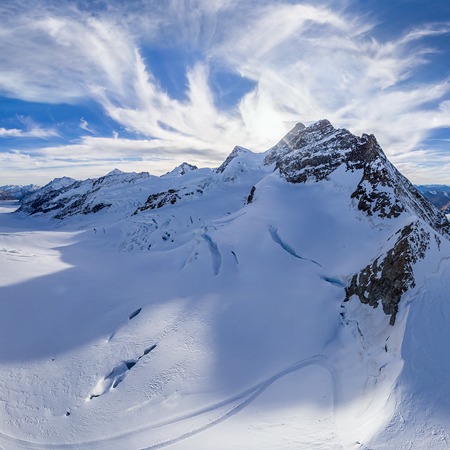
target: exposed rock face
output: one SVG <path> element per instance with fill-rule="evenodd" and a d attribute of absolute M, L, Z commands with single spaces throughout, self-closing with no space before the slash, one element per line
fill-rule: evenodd
<path fill-rule="evenodd" d="M 370 216 L 374 215 L 383 218 L 396 218 L 407 209 L 411 209 L 438 231 L 442 230 L 447 235 L 450 231 L 450 225 L 444 216 L 425 200 L 417 190 L 389 161 L 373 135 L 364 134 L 360 137 L 355 136 L 345 129 L 335 129 L 328 120 L 322 120 L 308 127 L 300 123 L 274 147 L 268 151 L 264 161 L 267 165 L 275 163 L 275 167 L 286 180 L 293 183 L 317 182 L 326 178 L 340 166 L 344 165 L 347 171 L 362 170 L 362 177 L 351 197 L 356 201 L 357 208 Z"/>
<path fill-rule="evenodd" d="M 346 130 L 335 130 L 328 120 L 322 120 L 306 128 L 303 124 L 297 124 L 276 146 L 269 150 L 265 158 L 265 165 L 276 163 L 276 167 L 287 180 L 294 183 L 305 182 L 309 179 L 319 181 L 324 178 L 339 166 L 346 158 L 346 154 L 353 149 L 358 139 Z"/>
<path fill-rule="evenodd" d="M 77 214 L 81 214 L 85 215 L 98 212 L 103 209 L 111 206 L 111 203 L 106 203 L 100 202 L 98 203 L 94 200 L 89 199 L 99 188 L 84 194 L 78 197 L 68 205 L 62 209 L 59 213 L 54 216 L 55 219 L 63 219 L 66 217 Z"/>
<path fill-rule="evenodd" d="M 197 170 L 198 168 L 197 166 L 184 162 L 178 168 L 178 172 L 181 176 L 191 171 Z"/>
<path fill-rule="evenodd" d="M 323 120 L 306 128 L 297 126 L 298 133 L 292 132 L 268 153 L 265 160 L 266 164 L 276 163 L 276 167 L 287 181 L 294 183 L 303 183 L 309 181 L 320 181 L 326 178 L 341 165 L 345 165 L 347 171 L 363 170 L 363 176 L 352 196 L 357 202 L 357 207 L 369 215 L 378 215 L 382 217 L 397 217 L 404 209 L 391 190 L 383 188 L 394 188 L 387 166 L 387 160 L 373 135 L 363 135 L 360 139 L 344 129 L 335 129 L 327 120 Z"/>
<path fill-rule="evenodd" d="M 170 189 L 166 191 L 156 193 L 149 196 L 146 201 L 144 205 L 136 209 L 136 211 L 132 214 L 134 215 L 147 210 L 151 210 L 160 208 L 168 204 L 174 204 L 183 198 L 193 197 L 199 194 L 203 194 L 203 189 L 198 187 L 194 190 L 185 188 L 180 190 Z"/>
<path fill-rule="evenodd" d="M 256 190 L 255 186 L 252 186 L 250 193 L 247 198 L 247 204 L 249 204 L 253 202 L 254 196 Z"/>
<path fill-rule="evenodd" d="M 176 189 L 169 189 L 168 191 L 160 192 L 150 195 L 147 199 L 146 203 L 142 206 L 137 209 L 134 214 L 147 210 L 151 209 L 160 208 L 167 204 L 174 204 L 181 198 L 178 194 Z"/>
<path fill-rule="evenodd" d="M 67 200 L 63 200 L 60 196 L 75 187 L 77 187 L 82 183 L 68 178 L 66 179 L 56 179 L 46 185 L 40 189 L 23 199 L 22 204 L 18 211 L 29 213 L 28 214 L 48 213 L 52 211 L 64 208 L 67 204 Z M 61 180 L 65 180 L 62 183 Z"/>
<path fill-rule="evenodd" d="M 404 227 L 396 233 L 397 239 L 394 246 L 386 253 L 377 257 L 372 263 L 367 265 L 359 274 L 355 274 L 346 290 L 346 301 L 354 294 L 359 298 L 362 303 L 368 304 L 376 308 L 381 303 L 384 313 L 391 316 L 390 323 L 394 326 L 399 303 L 403 294 L 408 290 L 416 286 L 413 271 L 413 264 L 425 257 L 426 252 L 430 247 L 431 235 L 417 221 Z"/>
<path fill-rule="evenodd" d="M 82 182 L 76 182 L 69 186 L 55 190 L 51 190 L 41 195 L 28 200 L 23 203 L 19 210 L 30 214 L 47 213 L 54 211 L 59 211 L 53 217 L 57 219 L 62 219 L 71 215 L 80 214 L 84 215 L 97 212 L 104 208 L 111 206 L 111 204 L 91 200 L 92 195 L 99 189 L 97 188 L 81 195 L 77 194 L 71 195 L 69 199 L 64 197 L 64 193 L 76 187 L 81 186 Z"/>

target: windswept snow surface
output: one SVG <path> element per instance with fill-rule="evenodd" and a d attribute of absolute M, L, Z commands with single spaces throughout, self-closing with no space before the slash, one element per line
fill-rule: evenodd
<path fill-rule="evenodd" d="M 450 251 L 445 239 L 415 269 L 416 287 L 405 294 L 394 326 L 389 326 L 389 317 L 354 298 L 344 304 L 346 283 L 380 251 L 394 231 L 414 219 L 404 214 L 385 222 L 368 218 L 354 207 L 350 195 L 362 174 L 338 168 L 326 180 L 296 185 L 284 181 L 272 167 L 262 166 L 262 155 L 239 153 L 221 173 L 202 169 L 184 173 L 182 177 L 144 177 L 94 192 L 95 202 L 107 201 L 112 207 L 93 214 L 70 215 L 62 221 L 10 213 L 7 204 L 0 211 L 0 446 L 5 449 L 153 449 L 167 447 L 180 449 L 281 448 L 299 449 L 415 448 L 448 448 L 450 389 L 448 343 Z M 176 199 L 159 207 L 145 199 L 162 198 Z M 246 200 L 254 185 L 254 198 L 249 205 Z"/>

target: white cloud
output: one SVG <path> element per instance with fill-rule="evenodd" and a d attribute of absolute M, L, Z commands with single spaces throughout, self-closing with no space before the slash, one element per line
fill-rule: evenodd
<path fill-rule="evenodd" d="M 7 129 L 2 127 L 1 129 L 0 127 L 0 137 L 18 137 L 22 135 L 23 133 L 23 131 L 19 129 Z"/>
<path fill-rule="evenodd" d="M 129 142 L 114 135 L 114 139 L 84 137 L 80 143 L 41 151 L 32 157 L 58 161 L 66 154 L 88 159 L 92 163 L 131 156 L 142 159 L 147 155 L 173 158 L 173 164 L 194 155 L 197 163 L 217 163 L 236 143 L 260 151 L 274 144 L 297 121 L 308 123 L 327 117 L 336 127 L 345 127 L 356 133 L 368 132 L 376 135 L 388 155 L 411 157 L 411 164 L 401 163 L 414 178 L 414 166 L 423 175 L 423 169 L 413 152 L 433 129 L 450 126 L 449 100 L 450 85 L 447 79 L 430 82 L 417 80 L 414 75 L 424 66 L 435 50 L 421 44 L 424 39 L 450 32 L 449 24 L 429 25 L 414 28 L 398 38 L 382 42 L 373 38 L 375 24 L 349 11 L 319 4 L 225 0 L 197 0 L 137 1 L 130 2 L 110 1 L 106 9 L 90 14 L 87 2 L 81 2 L 79 10 L 69 3 L 36 2 L 33 7 L 0 5 L 0 93 L 28 101 L 75 103 L 87 99 L 96 101 L 118 125 L 137 134 L 138 140 Z M 163 48 L 170 45 L 185 46 L 197 54 L 197 63 L 186 69 L 186 98 L 182 100 L 171 98 L 151 72 L 142 50 L 147 44 Z M 224 110 L 218 107 L 208 73 L 218 66 L 252 80 L 256 87 L 242 97 L 237 104 Z M 434 155 L 422 147 L 422 155 L 428 162 Z M 14 129 L 0 129 L 0 135 L 10 133 L 24 134 Z M 80 128 L 92 133 L 88 123 L 82 118 Z"/>
<path fill-rule="evenodd" d="M 89 126 L 89 125 L 88 121 L 83 118 L 80 118 L 80 122 L 79 127 L 84 130 L 87 131 L 92 134 L 96 134 L 95 133 Z"/>
<path fill-rule="evenodd" d="M 27 130 L 25 130 L 14 128 L 6 128 L 0 127 L 0 138 L 4 137 L 9 138 L 45 138 L 54 137 L 59 134 L 53 129 L 45 129 L 38 127 L 33 127 Z"/>
<path fill-rule="evenodd" d="M 450 153 L 431 148 L 417 150 L 400 155 L 393 156 L 391 160 L 401 172 L 416 184 L 449 184 L 450 162 Z"/>
<path fill-rule="evenodd" d="M 114 134 L 113 138 L 102 138 L 90 136 L 83 137 L 79 143 L 59 146 L 52 146 L 23 151 L 13 150 L 9 152 L 0 152 L 0 178 L 5 183 L 33 182 L 42 185 L 62 174 L 79 179 L 103 175 L 116 167 L 124 171 L 147 171 L 154 175 L 160 175 L 169 171 L 186 160 L 200 167 L 217 167 L 227 155 L 214 150 L 208 149 L 187 148 L 182 142 L 171 142 L 155 139 L 123 139 Z"/>
<path fill-rule="evenodd" d="M 252 117 L 269 116 L 272 123 L 277 115 L 281 118 L 296 117 L 307 123 L 322 117 L 330 119 L 336 126 L 345 127 L 356 133 L 368 132 L 376 134 L 388 153 L 408 152 L 417 147 L 432 129 L 450 125 L 450 117 L 443 101 L 450 92 L 450 85 L 446 79 L 436 83 L 414 82 L 410 79 L 417 68 L 427 63 L 426 56 L 433 50 L 411 45 L 425 37 L 449 32 L 449 25 L 440 25 L 435 29 L 428 25 L 424 30 L 417 29 L 396 40 L 382 43 L 372 38 L 371 24 L 327 9 L 297 6 L 273 7 L 274 12 L 256 17 L 250 27 L 230 29 L 231 39 L 221 45 L 219 55 L 245 76 L 258 82 L 258 89 L 242 100 L 243 115 Z"/>

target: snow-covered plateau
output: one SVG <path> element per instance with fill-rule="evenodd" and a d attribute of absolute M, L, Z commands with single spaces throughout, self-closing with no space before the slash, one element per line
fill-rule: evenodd
<path fill-rule="evenodd" d="M 436 209 L 392 166 L 372 135 L 356 136 L 323 120 L 306 128 L 300 124 L 264 155 L 237 146 L 219 169 L 199 169 L 186 163 L 161 177 L 114 170 L 102 178 L 77 181 L 63 177 L 28 195 L 20 203 L 0 202 L 0 448 L 5 449 L 319 449 L 445 449 L 450 448 L 450 225 L 443 213 Z"/>

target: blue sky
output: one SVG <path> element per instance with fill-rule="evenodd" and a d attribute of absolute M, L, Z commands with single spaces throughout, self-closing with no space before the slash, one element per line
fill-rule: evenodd
<path fill-rule="evenodd" d="M 201 166 L 217 167 L 236 144 L 261 152 L 275 144 L 297 121 L 309 124 L 325 117 L 337 127 L 344 127 L 356 134 L 373 133 L 396 166 L 415 183 L 450 183 L 450 2 L 446 0 L 273 1 L 239 0 L 134 0 L 126 1 L 2 0 L 0 12 L 0 184 L 44 183 L 55 177 L 64 175 L 80 178 L 100 176 L 116 167 L 125 171 L 145 171 L 160 175 L 184 161 Z"/>

